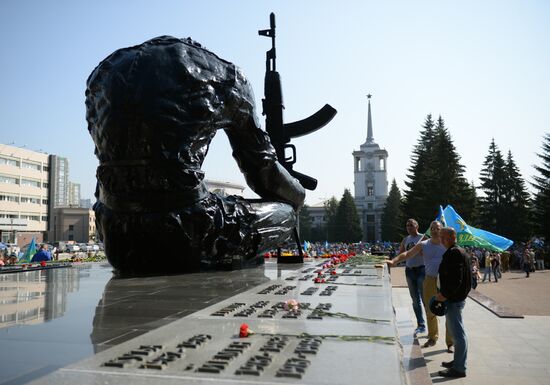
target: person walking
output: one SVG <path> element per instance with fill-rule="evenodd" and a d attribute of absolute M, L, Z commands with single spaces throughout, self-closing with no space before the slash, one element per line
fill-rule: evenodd
<path fill-rule="evenodd" d="M 491 282 L 491 277 L 492 267 L 491 262 L 492 264 L 492 257 L 490 252 L 486 250 L 485 255 L 483 260 L 484 262 L 484 275 L 482 281 L 484 283 L 488 275 L 488 278 L 489 282 Z"/>
<path fill-rule="evenodd" d="M 544 270 L 544 255 L 542 249 L 538 249 L 535 254 L 536 262 L 536 270 Z"/>
<path fill-rule="evenodd" d="M 426 332 L 426 329 L 422 306 L 422 294 L 425 275 L 425 269 L 422 252 L 406 260 L 405 273 L 410 296 L 412 300 L 412 304 L 417 323 L 417 327 L 414 333 L 416 335 Z M 424 235 L 418 232 L 418 222 L 414 219 L 408 219 L 406 223 L 406 228 L 408 236 L 403 239 L 400 245 L 399 254 L 400 254 L 411 249 L 420 242 Z"/>
<path fill-rule="evenodd" d="M 471 265 L 472 285 L 472 289 L 476 289 L 478 284 L 479 272 L 479 262 L 476 256 L 472 254 L 471 261 Z"/>
<path fill-rule="evenodd" d="M 526 274 L 526 278 L 528 278 L 530 277 L 531 267 L 533 262 L 532 261 L 532 256 L 530 251 L 527 247 L 524 252 L 523 265 L 523 269 Z"/>
<path fill-rule="evenodd" d="M 429 307 L 430 299 L 437 294 L 437 280 L 439 265 L 441 262 L 442 256 L 446 249 L 441 245 L 439 237 L 439 232 L 442 227 L 441 221 L 433 221 L 430 225 L 431 238 L 423 241 L 419 243 L 411 249 L 402 253 L 392 260 L 386 262 L 391 266 L 395 265 L 401 261 L 411 258 L 422 252 L 425 268 L 425 276 L 423 286 L 423 301 L 426 314 L 428 330 L 428 339 L 423 347 L 427 348 L 435 345 L 438 339 L 439 335 L 438 321 L 436 315 L 432 313 Z M 446 343 L 448 352 L 452 353 L 453 340 L 448 330 L 446 330 Z"/>
<path fill-rule="evenodd" d="M 508 272 L 510 268 L 510 252 L 506 251 L 505 250 L 502 254 L 501 252 L 501 264 L 502 272 Z"/>
<path fill-rule="evenodd" d="M 498 267 L 499 269 L 498 254 L 496 253 L 491 255 L 491 270 L 493 273 L 493 277 L 495 277 L 495 282 L 498 282 Z"/>
<path fill-rule="evenodd" d="M 451 227 L 444 227 L 440 233 L 441 243 L 446 249 L 439 267 L 440 287 L 440 291 L 436 296 L 436 300 L 442 302 L 447 302 L 446 324 L 452 335 L 455 345 L 454 357 L 452 361 L 441 363 L 446 370 L 439 371 L 439 375 L 445 377 L 465 377 L 468 346 L 467 337 L 462 318 L 462 312 L 465 306 L 465 301 L 471 289 L 471 271 L 469 258 L 465 250 L 456 245 L 456 231 Z"/>

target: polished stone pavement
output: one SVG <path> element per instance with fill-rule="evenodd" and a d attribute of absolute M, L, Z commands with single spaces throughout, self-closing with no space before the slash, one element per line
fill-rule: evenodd
<path fill-rule="evenodd" d="M 260 285 L 267 285 L 270 281 L 293 273 L 303 265 L 278 265 L 270 263 L 256 269 L 228 272 L 206 273 L 176 276 L 118 279 L 113 277 L 110 266 L 105 264 L 84 264 L 77 267 L 50 271 L 0 275 L 0 384 L 7 385 L 28 383 L 52 372 L 129 342 L 137 337 L 158 329 L 202 309 L 224 304 L 224 300 Z M 404 364 L 411 384 L 426 383 L 426 377 L 435 383 L 449 381 L 458 384 L 550 384 L 550 372 L 548 362 L 550 354 L 550 316 L 527 316 L 523 319 L 500 318 L 469 298 L 464 314 L 465 321 L 470 340 L 468 375 L 465 379 L 448 380 L 437 376 L 441 362 L 451 359 L 440 340 L 434 348 L 422 349 L 423 355 L 419 355 L 419 345 L 426 341 L 424 334 L 416 341 L 413 336 L 413 313 L 407 289 L 393 287 L 393 304 L 396 314 L 396 323 L 403 346 Z M 356 301 L 351 295 L 346 301 Z"/>
<path fill-rule="evenodd" d="M 255 269 L 235 272 L 180 276 L 179 280 L 171 276 L 128 280 L 112 280 L 107 283 L 94 316 L 91 340 L 97 353 L 32 381 L 32 384 L 139 384 L 143 383 L 236 384 L 305 384 L 332 385 L 337 383 L 356 384 L 362 383 L 403 385 L 406 381 L 402 363 L 401 346 L 395 341 L 397 328 L 391 301 L 391 285 L 388 277 L 370 265 L 339 266 L 325 276 L 328 282 L 314 285 L 312 278 L 324 261 L 310 261 L 302 265 L 279 265 L 270 262 Z M 121 323 L 134 321 L 145 314 L 151 330 L 136 337 L 132 332 L 143 332 L 135 328 L 121 328 Z M 245 322 L 257 333 L 249 338 L 238 338 L 241 322 Z M 300 303 L 300 312 L 284 310 L 284 300 L 295 299 Z M 204 309 L 188 314 L 194 301 Z M 188 341 L 207 336 L 205 342 L 197 345 Z M 249 289 L 242 291 L 235 281 L 245 282 Z M 18 384 L 28 380 L 20 376 Z M 107 328 L 110 335 L 101 335 Z"/>
<path fill-rule="evenodd" d="M 139 278 L 114 278 L 110 265 L 94 263 L 78 265 L 73 268 L 0 275 L 0 384 L 5 385 L 23 384 L 65 366 L 122 343 L 220 301 L 280 276 L 285 269 L 294 269 L 299 267 L 290 265 L 282 268 L 273 263 L 254 269 L 225 272 L 215 272 L 191 274 L 183 276 L 162 276 Z"/>

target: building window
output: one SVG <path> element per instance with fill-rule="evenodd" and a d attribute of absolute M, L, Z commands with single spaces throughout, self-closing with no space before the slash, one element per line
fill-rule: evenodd
<path fill-rule="evenodd" d="M 47 199 L 42 199 L 42 204 L 47 205 L 49 204 L 49 200 Z"/>
<path fill-rule="evenodd" d="M 50 170 L 49 166 L 43 166 L 42 170 L 43 168 L 43 172 L 44 171 L 48 172 Z"/>
<path fill-rule="evenodd" d="M 373 215 L 368 215 L 366 216 L 367 222 L 368 223 L 374 223 L 375 221 L 375 216 Z"/>
<path fill-rule="evenodd" d="M 19 215 L 15 213 L 10 213 L 2 212 L 4 213 L 0 213 L 0 218 L 18 219 L 19 217 Z"/>
<path fill-rule="evenodd" d="M 19 197 L 14 195 L 12 195 L 0 194 L 0 201 L 15 202 L 19 202 Z"/>
<path fill-rule="evenodd" d="M 44 184 L 42 184 L 44 188 L 48 188 L 49 187 L 49 183 L 45 182 L 42 183 Z"/>
<path fill-rule="evenodd" d="M 19 184 L 19 179 L 15 177 L 6 176 L 4 175 L 0 175 L 0 183 L 11 184 Z"/>
<path fill-rule="evenodd" d="M 38 198 L 30 197 L 26 197 L 22 196 L 20 200 L 21 203 L 25 203 L 40 204 L 40 199 Z"/>
<path fill-rule="evenodd" d="M 46 222 L 48 219 L 48 217 L 43 215 L 42 218 L 41 216 L 42 221 Z"/>
<path fill-rule="evenodd" d="M 70 241 L 74 240 L 74 236 L 73 235 L 69 235 L 68 238 L 69 242 Z"/>
<path fill-rule="evenodd" d="M 382 158 L 379 158 L 379 169 L 383 171 L 385 170 L 385 162 L 384 158 L 380 157 Z"/>
<path fill-rule="evenodd" d="M 367 209 L 373 209 L 373 204 L 372 203 L 368 203 L 367 207 L 369 208 Z"/>
<path fill-rule="evenodd" d="M 361 170 L 361 159 L 358 157 L 356 157 L 355 160 L 355 170 L 358 172 L 362 171 Z"/>
<path fill-rule="evenodd" d="M 38 171 L 40 171 L 41 167 L 40 164 L 37 164 L 23 161 L 21 167 L 23 168 L 30 169 Z"/>
<path fill-rule="evenodd" d="M 74 229 L 74 225 L 69 225 L 69 226 L 68 230 L 71 231 L 75 230 Z"/>
<path fill-rule="evenodd" d="M 25 219 L 35 221 L 40 221 L 40 216 L 38 215 L 23 214 L 19 217 L 22 219 Z"/>
<path fill-rule="evenodd" d="M 40 188 L 41 186 L 41 185 L 40 181 L 33 180 L 27 179 L 21 179 L 21 185 L 24 186 L 28 186 Z"/>
<path fill-rule="evenodd" d="M 374 196 L 374 188 L 372 186 L 368 186 L 370 187 L 367 187 L 367 196 Z"/>
<path fill-rule="evenodd" d="M 17 160 L 1 157 L 0 158 L 0 164 L 17 167 L 19 167 L 19 163 Z"/>

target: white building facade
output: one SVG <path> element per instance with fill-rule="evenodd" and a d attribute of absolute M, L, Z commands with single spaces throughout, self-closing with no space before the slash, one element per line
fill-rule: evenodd
<path fill-rule="evenodd" d="M 25 232 L 42 235 L 47 228 L 49 209 L 49 160 L 47 154 L 8 145 L 0 144 L 0 241 L 15 243 L 18 232 Z"/>
<path fill-rule="evenodd" d="M 360 218 L 363 231 L 363 241 L 369 242 L 382 240 L 381 228 L 382 214 L 383 210 L 388 194 L 387 165 L 388 152 L 382 148 L 374 141 L 370 99 L 371 95 L 368 95 L 368 106 L 367 137 L 366 142 L 361 145 L 359 150 L 353 152 L 354 162 L 354 194 L 357 210 Z"/>

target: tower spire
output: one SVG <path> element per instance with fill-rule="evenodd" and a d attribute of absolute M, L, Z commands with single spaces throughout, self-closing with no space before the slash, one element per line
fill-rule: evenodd
<path fill-rule="evenodd" d="M 372 96 L 373 95 L 369 94 L 367 95 L 368 101 L 368 112 L 367 131 L 367 139 L 366 143 L 369 144 L 374 143 L 373 132 L 372 122 L 371 113 L 371 107 L 370 100 Z"/>

